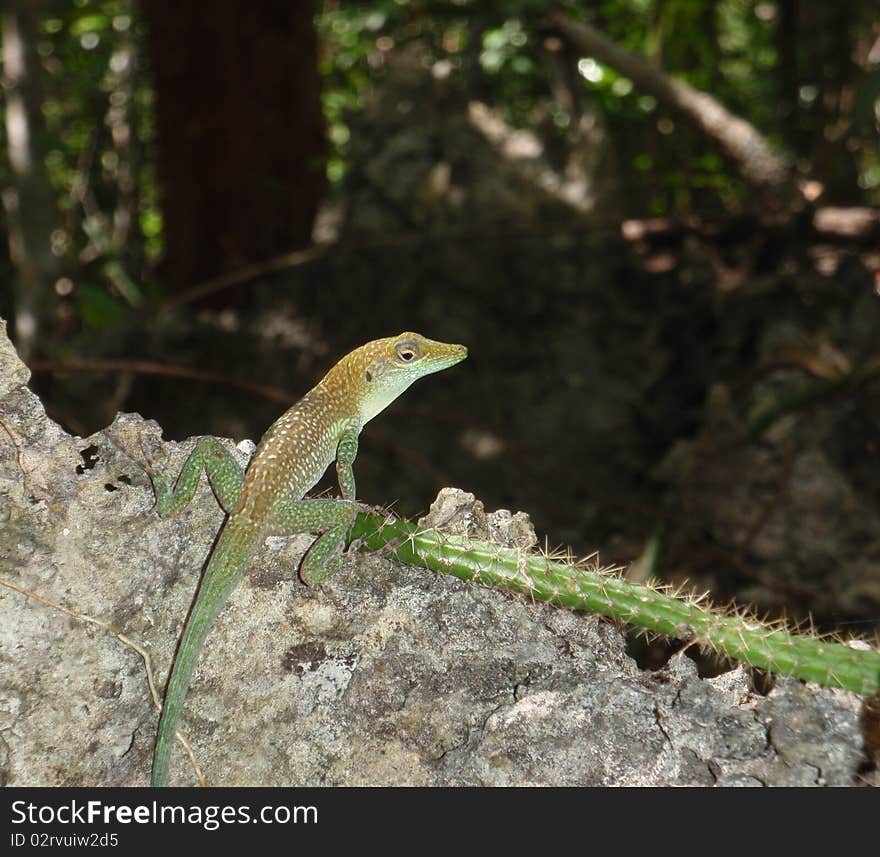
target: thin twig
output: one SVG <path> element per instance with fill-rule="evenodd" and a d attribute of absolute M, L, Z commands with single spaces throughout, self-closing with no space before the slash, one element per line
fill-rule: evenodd
<path fill-rule="evenodd" d="M 842 393 L 848 393 L 875 379 L 880 377 L 880 358 L 873 358 L 849 371 L 830 378 L 824 378 L 785 394 L 768 406 L 761 410 L 750 419 L 747 426 L 751 439 L 758 439 L 780 418 L 789 413 L 804 410 L 817 403 Z"/>
<path fill-rule="evenodd" d="M 17 462 L 22 473 L 23 478 L 22 487 L 24 493 L 27 493 L 28 487 L 27 483 L 28 477 L 23 461 L 23 445 L 20 437 L 3 416 L 0 416 L 0 424 L 7 433 L 16 449 L 17 457 Z"/>
<path fill-rule="evenodd" d="M 29 362 L 29 368 L 35 372 L 78 372 L 82 371 L 113 372 L 130 372 L 138 374 L 186 378 L 213 384 L 220 384 L 255 394 L 267 399 L 287 404 L 293 403 L 297 397 L 280 388 L 236 379 L 224 374 L 198 369 L 149 361 L 134 360 L 74 358 L 69 360 L 57 361 L 38 359 Z"/>
<path fill-rule="evenodd" d="M 310 247 L 281 255 L 262 262 L 249 265 L 236 270 L 202 282 L 187 290 L 170 297 L 163 303 L 162 308 L 167 309 L 183 304 L 191 303 L 228 288 L 269 274 L 296 267 L 311 261 L 324 255 L 333 244 L 318 244 Z"/>

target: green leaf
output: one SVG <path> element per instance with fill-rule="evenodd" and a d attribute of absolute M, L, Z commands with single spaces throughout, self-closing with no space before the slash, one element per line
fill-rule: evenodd
<path fill-rule="evenodd" d="M 90 284 L 82 284 L 77 286 L 76 290 L 78 313 L 83 322 L 87 325 L 98 328 L 107 326 L 120 318 L 123 313 L 123 308 L 120 302 L 111 297 L 103 287 Z"/>
<path fill-rule="evenodd" d="M 110 20 L 107 16 L 100 14 L 90 14 L 77 19 L 70 26 L 70 34 L 77 37 L 89 32 L 100 32 L 106 29 L 110 26 Z"/>
<path fill-rule="evenodd" d="M 875 119 L 875 106 L 880 97 L 880 70 L 874 70 L 865 74 L 855 95 L 852 111 L 852 121 L 854 126 L 867 130 L 873 127 Z"/>

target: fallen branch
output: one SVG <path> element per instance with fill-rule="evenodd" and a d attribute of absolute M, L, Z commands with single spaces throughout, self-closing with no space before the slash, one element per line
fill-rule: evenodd
<path fill-rule="evenodd" d="M 784 158 L 776 152 L 766 139 L 751 123 L 732 113 L 712 96 L 670 76 L 660 68 L 625 50 L 588 24 L 576 21 L 558 12 L 547 19 L 545 27 L 561 36 L 581 53 L 594 57 L 630 79 L 638 89 L 655 97 L 660 104 L 686 118 L 729 159 L 737 166 L 742 176 L 762 197 L 776 213 L 788 216 L 802 209 L 805 201 Z"/>

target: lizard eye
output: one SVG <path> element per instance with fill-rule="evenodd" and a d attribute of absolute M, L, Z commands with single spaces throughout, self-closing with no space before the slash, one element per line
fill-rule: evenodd
<path fill-rule="evenodd" d="M 405 342 L 397 345 L 395 351 L 397 359 L 405 363 L 413 362 L 418 356 L 417 348 L 411 342 Z"/>

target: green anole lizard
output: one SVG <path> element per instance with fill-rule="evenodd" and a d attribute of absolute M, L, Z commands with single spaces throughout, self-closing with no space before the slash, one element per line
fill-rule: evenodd
<path fill-rule="evenodd" d="M 267 536 L 300 533 L 321 533 L 303 559 L 299 576 L 309 585 L 318 584 L 341 565 L 341 550 L 357 513 L 353 467 L 362 427 L 391 403 L 419 378 L 452 366 L 468 356 L 465 346 L 436 342 L 407 331 L 399 336 L 372 341 L 351 352 L 336 364 L 319 383 L 272 425 L 261 441 L 245 474 L 230 454 L 211 436 L 200 439 L 181 471 L 172 493 L 163 477 L 150 473 L 156 496 L 156 510 L 162 518 L 178 513 L 193 497 L 204 468 L 221 507 L 229 514 L 213 550 L 183 632 L 167 686 L 153 757 L 152 786 L 167 785 L 170 751 L 189 683 L 209 629 L 249 565 L 254 552 Z M 335 458 L 342 499 L 303 499 Z"/>

